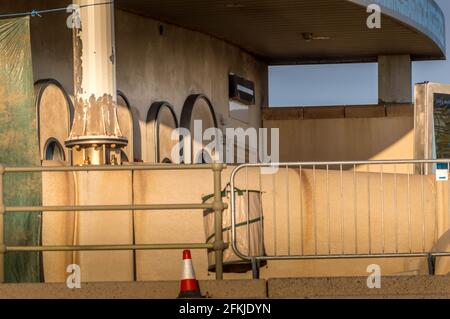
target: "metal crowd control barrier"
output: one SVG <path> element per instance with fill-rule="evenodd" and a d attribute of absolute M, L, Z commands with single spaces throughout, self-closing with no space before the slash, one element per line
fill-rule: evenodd
<path fill-rule="evenodd" d="M 222 172 L 227 166 L 223 164 L 197 165 L 185 165 L 157 164 L 154 165 L 97 166 L 63 167 L 5 167 L 0 164 L 0 283 L 4 283 L 4 255 L 9 252 L 35 252 L 58 251 L 107 251 L 140 250 L 166 250 L 189 249 L 215 249 L 216 266 L 216 280 L 223 280 L 223 252 L 227 247 L 223 240 L 222 231 L 222 213 L 227 207 L 222 200 L 221 192 L 222 188 L 221 182 Z M 32 212 L 30 213 L 53 212 L 90 211 L 110 211 L 145 210 L 149 211 L 156 210 L 185 210 L 183 209 L 196 210 L 213 209 L 215 213 L 215 225 L 216 235 L 214 243 L 193 243 L 130 245 L 96 245 L 74 246 L 6 246 L 4 240 L 4 214 L 9 213 Z M 4 185 L 3 180 L 5 174 L 23 173 L 101 171 L 150 171 L 153 170 L 212 170 L 214 178 L 214 202 L 209 204 L 159 204 L 137 205 L 103 205 L 81 206 L 54 206 L 12 207 L 4 205 L 3 189 Z"/>
<path fill-rule="evenodd" d="M 444 173 L 450 163 L 450 159 L 438 160 L 356 161 L 338 162 L 305 162 L 266 164 L 244 164 L 234 168 L 230 179 L 231 189 L 249 190 L 249 181 L 254 189 L 256 184 L 264 198 L 264 213 L 264 234 L 260 240 L 266 251 L 265 256 L 253 256 L 246 251 L 240 251 L 237 243 L 243 241 L 238 238 L 237 223 L 243 224 L 242 217 L 237 221 L 236 212 L 236 193 L 231 191 L 231 242 L 233 250 L 237 256 L 252 263 L 254 277 L 258 277 L 260 262 L 266 260 L 283 260 L 377 258 L 427 257 L 430 274 L 434 274 L 436 257 L 450 256 L 450 206 L 450 193 L 448 182 L 439 182 L 436 177 L 427 174 L 435 169 L 437 164 L 444 165 Z M 439 185 L 446 185 L 448 194 L 442 195 L 444 204 L 438 204 L 436 198 Z M 261 173 L 262 168 L 277 169 L 272 173 Z M 438 226 L 438 205 L 441 205 L 440 222 Z M 440 234 L 447 234 L 438 238 L 438 227 L 441 229 Z M 436 244 L 443 241 L 445 249 Z M 247 225 L 250 223 L 247 212 Z M 248 180 L 250 173 L 253 179 Z"/>

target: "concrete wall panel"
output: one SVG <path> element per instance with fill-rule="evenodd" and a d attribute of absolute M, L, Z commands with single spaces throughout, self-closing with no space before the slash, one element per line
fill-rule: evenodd
<path fill-rule="evenodd" d="M 165 24 L 129 13 L 117 9 L 116 14 L 117 65 L 118 87 L 126 92 L 132 105 L 137 108 L 142 116 L 146 116 L 148 109 L 153 102 L 166 101 L 172 104 L 179 121 L 185 99 L 192 94 L 205 94 L 212 101 L 220 126 L 233 127 L 261 127 L 260 109 L 268 104 L 267 66 L 248 54 L 234 46 L 204 34 Z M 256 96 L 256 104 L 250 107 L 250 122 L 246 125 L 229 117 L 228 74 L 232 72 L 255 82 Z M 147 142 L 143 132 L 143 161 L 152 161 L 145 149 Z M 145 132 L 145 118 L 140 118 L 141 131 Z M 162 35 L 160 31 L 160 24 L 163 28 Z"/>
<path fill-rule="evenodd" d="M 42 226 L 42 245 L 48 246 L 65 245 L 73 245 L 76 232 L 75 225 L 75 212 L 44 212 Z M 76 194 L 74 173 L 70 172 L 66 173 L 55 173 L 43 173 L 43 187 L 42 192 L 44 205 L 49 206 L 74 205 L 76 201 Z M 74 260 L 74 252 L 43 252 L 43 264 L 44 278 L 45 282 L 64 282 L 67 277 L 66 269 L 68 265 L 73 264 Z M 67 163 L 55 161 L 44 161 L 42 166 L 65 166 Z"/>
<path fill-rule="evenodd" d="M 141 140 L 133 143 L 142 144 L 143 155 L 138 148 L 134 157 L 149 161 L 146 150 L 147 140 L 145 130 L 146 115 L 151 104 L 157 101 L 167 101 L 172 104 L 179 120 L 185 99 L 191 94 L 206 94 L 211 100 L 220 123 L 225 127 L 261 126 L 260 109 L 268 104 L 268 70 L 267 65 L 239 48 L 223 41 L 201 33 L 166 24 L 117 9 L 116 20 L 117 87 L 127 94 L 133 108 L 135 118 L 135 133 L 140 131 Z M 40 19 L 31 19 L 31 36 L 34 77 L 35 81 L 47 78 L 53 78 L 59 81 L 69 94 L 73 95 L 73 64 L 72 31 L 66 25 L 68 14 L 45 14 Z M 228 76 L 230 71 L 255 82 L 256 104 L 250 107 L 249 123 L 247 125 L 232 119 L 229 115 Z M 32 8 L 49 7 L 66 7 L 73 1 L 67 0 L 35 0 Z M 21 12 L 29 10 L 29 1 L 19 0 L 13 3 L 1 4 L 5 12 Z M 164 27 L 161 35 L 159 25 Z"/>
<path fill-rule="evenodd" d="M 379 174 L 356 173 L 356 194 L 353 172 L 343 172 L 343 194 L 341 198 L 340 172 L 328 171 L 329 183 L 326 182 L 327 171 L 321 170 L 303 170 L 300 177 L 299 169 L 281 170 L 275 175 L 263 175 L 260 182 L 257 171 L 251 168 L 246 174 L 243 170 L 237 177 L 237 187 L 245 189 L 258 189 L 261 182 L 263 193 L 265 241 L 267 254 L 315 254 L 315 239 L 317 233 L 317 254 L 403 252 L 414 251 L 448 249 L 448 187 L 445 183 L 436 185 L 433 175 L 423 177 L 414 175 L 409 177 L 410 185 L 409 192 L 399 191 L 407 189 L 408 177 L 403 174 L 384 174 L 384 188 L 381 187 Z M 121 244 L 132 243 L 134 234 L 136 244 L 169 243 L 202 243 L 206 240 L 202 211 L 184 210 L 180 211 L 136 211 L 133 219 L 130 213 L 96 213 L 92 212 L 80 214 L 77 230 L 79 244 Z M 188 203 L 200 203 L 202 196 L 212 193 L 213 184 L 212 171 L 160 171 L 144 172 L 136 171 L 133 180 L 133 195 L 131 195 L 131 177 L 123 172 L 114 176 L 99 173 L 84 175 L 78 183 L 78 189 L 89 189 L 78 202 L 85 205 L 102 203 L 117 204 L 131 203 L 133 197 L 135 204 Z M 271 261 L 260 271 L 263 278 L 291 277 L 344 276 L 365 275 L 367 266 L 372 263 L 380 264 L 385 274 L 424 274 L 428 272 L 426 258 L 371 259 L 283 261 Z M 133 256 L 127 252 L 92 252 L 81 254 L 77 259 L 82 267 L 84 281 L 132 280 Z M 166 280 L 175 280 L 179 278 L 181 269 L 181 251 L 138 251 L 135 256 L 137 281 Z M 193 251 L 194 265 L 198 279 L 210 280 L 215 278 L 213 273 L 208 273 L 207 251 Z M 438 258 L 437 274 L 449 273 L 448 262 Z M 226 279 L 249 279 L 252 273 L 240 274 L 225 274 Z M 223 188 L 228 182 L 232 166 L 223 173 Z M 114 190 L 105 183 L 111 178 L 119 182 Z M 422 226 L 425 219 L 425 241 Z M 342 226 L 344 226 L 344 240 L 342 240 Z M 369 232 L 369 215 L 372 220 Z M 355 232 L 355 222 L 357 227 L 357 238 Z M 422 181 L 424 194 L 422 198 Z"/>
<path fill-rule="evenodd" d="M 119 211 L 93 212 L 77 212 L 74 229 L 76 234 L 74 242 L 78 245 L 104 245 L 113 244 L 124 245 L 133 243 L 133 215 L 131 211 Z M 124 205 L 132 203 L 131 179 L 131 172 L 78 172 L 76 177 L 77 205 Z M 130 281 L 134 280 L 133 252 L 128 251 L 78 252 L 74 261 L 81 266 L 82 280 L 86 282 L 99 281 Z"/>
<path fill-rule="evenodd" d="M 37 105 L 39 140 L 40 154 L 42 160 L 53 160 L 49 158 L 46 158 L 46 148 L 50 139 L 55 140 L 59 145 L 63 151 L 64 159 L 69 163 L 69 150 L 63 146 L 65 141 L 69 136 L 71 124 L 70 98 L 68 97 L 63 89 L 54 83 L 43 82 L 34 86 L 37 94 Z"/>
<path fill-rule="evenodd" d="M 264 128 L 280 128 L 280 161 L 284 162 L 301 161 L 343 161 L 366 160 L 409 159 L 414 158 L 414 134 L 413 129 L 414 121 L 412 116 L 397 117 L 352 118 L 330 119 L 314 119 L 264 120 Z"/>

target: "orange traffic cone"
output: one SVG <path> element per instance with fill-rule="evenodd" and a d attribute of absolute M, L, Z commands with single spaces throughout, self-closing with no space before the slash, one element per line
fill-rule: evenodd
<path fill-rule="evenodd" d="M 184 250 L 183 253 L 183 268 L 181 281 L 180 288 L 180 293 L 178 298 L 202 298 L 198 283 L 195 277 L 195 274 L 192 262 L 192 259 L 190 250 Z"/>

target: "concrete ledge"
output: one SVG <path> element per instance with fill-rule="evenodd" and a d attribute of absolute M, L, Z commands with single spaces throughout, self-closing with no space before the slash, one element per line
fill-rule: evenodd
<path fill-rule="evenodd" d="M 66 284 L 0 284 L 0 299 L 173 299 L 178 297 L 180 283 L 176 281 L 168 282 L 149 282 L 119 283 L 83 283 L 80 289 L 68 289 Z M 209 298 L 224 299 L 259 299 L 267 297 L 266 281 L 262 280 L 235 280 L 231 281 L 200 281 L 199 284 L 203 295 Z"/>
<path fill-rule="evenodd" d="M 385 117 L 386 115 L 386 109 L 384 105 L 377 105 L 373 106 L 361 106 L 345 107 L 345 117 L 348 118 L 364 118 Z"/>
<path fill-rule="evenodd" d="M 389 104 L 367 105 L 352 105 L 330 106 L 325 107 L 321 106 L 313 107 L 281 107 L 263 108 L 263 120 L 267 121 L 288 120 L 300 120 L 323 119 L 350 118 L 372 118 L 395 117 L 412 117 L 414 114 L 414 105 L 409 103 L 403 103 L 399 104 Z"/>
<path fill-rule="evenodd" d="M 450 276 L 387 276 L 382 278 L 380 289 L 369 289 L 366 283 L 367 277 L 314 278 L 281 279 L 258 280 L 200 281 L 200 287 L 204 296 L 208 298 L 225 299 L 258 299 L 271 298 L 276 299 L 287 298 L 291 299 L 354 298 L 362 299 L 369 298 L 441 298 L 450 299 Z M 65 284 L 0 284 L 0 299 L 152 299 L 173 299 L 177 297 L 179 292 L 179 282 L 175 281 L 165 282 L 108 283 L 83 283 L 81 289 L 68 289 Z"/>
<path fill-rule="evenodd" d="M 414 116 L 414 105 L 412 104 L 390 104 L 386 106 L 386 111 L 387 117 L 409 116 Z"/>
<path fill-rule="evenodd" d="M 273 107 L 275 108 L 263 108 L 263 119 L 266 120 L 302 120 L 303 118 L 303 108 L 297 107 L 287 107 L 277 108 Z"/>
<path fill-rule="evenodd" d="M 345 118 L 345 107 L 341 106 L 333 106 L 331 107 L 312 107 L 304 108 L 304 119 L 319 119 L 340 118 Z"/>
<path fill-rule="evenodd" d="M 217 281 L 200 281 L 200 287 L 203 295 L 207 295 L 205 296 L 218 299 L 227 299 L 231 298 L 240 299 L 260 299 L 267 298 L 268 293 L 267 290 L 267 282 L 264 280 L 237 280 Z"/>
<path fill-rule="evenodd" d="M 450 276 L 388 276 L 382 277 L 380 289 L 369 289 L 366 283 L 367 277 L 315 278 L 289 279 L 269 279 L 268 286 L 269 298 L 298 298 L 302 299 L 317 298 L 446 298 L 450 298 Z"/>

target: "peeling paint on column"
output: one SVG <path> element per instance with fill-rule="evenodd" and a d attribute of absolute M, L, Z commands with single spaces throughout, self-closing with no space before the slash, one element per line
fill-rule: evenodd
<path fill-rule="evenodd" d="M 74 94 L 83 94 L 82 83 L 83 73 L 82 62 L 83 48 L 83 44 L 81 39 L 81 35 L 82 29 L 73 28 L 73 44 L 74 66 L 74 85 L 77 90 Z"/>
<path fill-rule="evenodd" d="M 93 6 L 87 6 L 88 0 L 74 0 L 76 4 L 84 9 L 81 12 L 81 28 L 73 30 L 73 35 L 75 111 L 74 122 L 70 136 L 66 143 L 67 148 L 75 148 L 75 152 L 83 152 L 82 148 L 97 152 L 103 144 L 107 149 L 112 149 L 120 154 L 120 148 L 127 145 L 127 139 L 123 137 L 119 125 L 117 110 L 117 101 L 116 77 L 114 49 L 114 4 Z M 79 155 L 77 159 L 80 165 L 85 162 Z M 93 3 L 103 4 L 102 0 L 94 0 Z M 86 152 L 81 156 L 87 157 Z"/>
<path fill-rule="evenodd" d="M 71 138 L 86 136 L 102 136 L 121 137 L 122 135 L 120 128 L 118 125 L 117 106 L 116 102 L 114 102 L 111 94 L 105 94 L 101 97 L 97 98 L 92 94 L 88 101 L 80 97 L 75 101 L 76 115 L 77 119 L 71 133 Z"/>
<path fill-rule="evenodd" d="M 75 91 L 74 92 L 76 97 L 82 94 L 82 76 L 83 78 L 82 60 L 83 44 L 81 38 L 81 29 L 73 28 L 73 67 L 74 87 Z M 83 135 L 84 129 L 84 120 L 86 116 L 86 111 L 79 103 L 78 99 L 76 98 L 74 108 L 74 119 L 73 123 L 71 136 L 79 136 Z"/>

